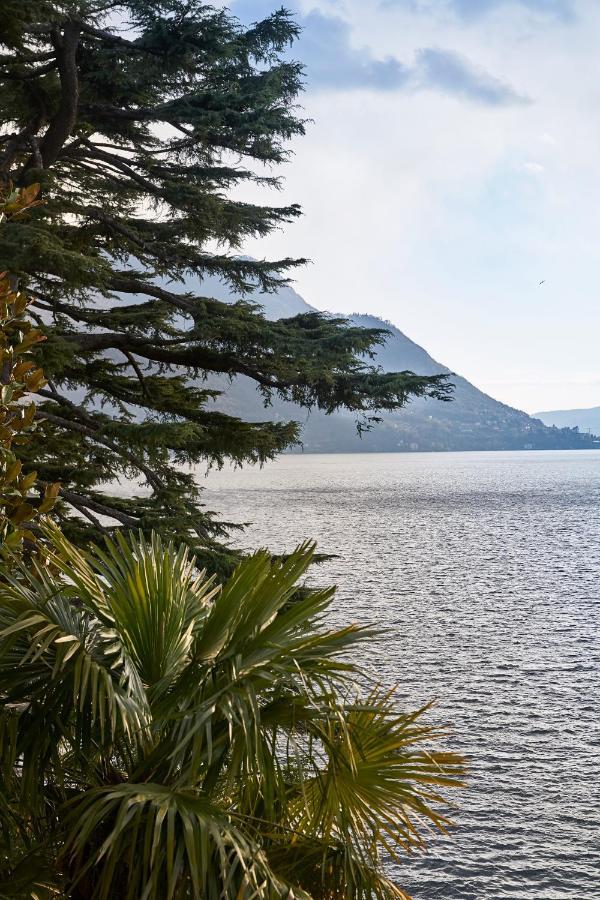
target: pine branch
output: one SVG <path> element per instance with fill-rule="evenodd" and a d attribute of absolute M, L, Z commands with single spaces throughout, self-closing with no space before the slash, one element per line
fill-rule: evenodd
<path fill-rule="evenodd" d="M 90 509 L 74 497 L 78 496 L 71 492 L 67 492 L 69 495 L 69 501 L 72 507 L 81 513 L 93 526 L 96 531 L 106 536 L 110 533 L 108 529 L 104 527 L 98 518 L 94 516 Z"/>
<path fill-rule="evenodd" d="M 378 410 L 400 408 L 412 395 L 446 398 L 448 387 L 442 377 L 380 372 L 367 361 L 384 339 L 382 331 L 353 328 L 346 321 L 309 314 L 281 322 L 269 321 L 260 313 L 259 292 L 276 290 L 289 283 L 289 274 L 303 259 L 256 261 L 240 256 L 246 236 L 264 236 L 299 214 L 299 207 L 244 203 L 230 194 L 237 184 L 278 187 L 281 180 L 263 167 L 287 160 L 289 140 L 305 132 L 295 104 L 303 81 L 301 67 L 286 55 L 299 30 L 284 10 L 247 29 L 224 9 L 212 9 L 200 0 L 170 0 L 165 4 L 121 0 L 119 20 L 135 22 L 135 36 L 121 33 L 105 12 L 115 8 L 114 0 L 95 0 L 90 4 L 45 0 L 18 0 L 3 11 L 0 65 L 0 177 L 21 185 L 40 179 L 45 203 L 16 229 L 7 221 L 0 235 L 0 270 L 10 269 L 36 300 L 32 315 L 48 338 L 36 351 L 48 381 L 38 434 L 43 435 L 30 460 L 44 479 L 64 483 L 63 500 L 83 518 L 72 526 L 79 541 L 100 530 L 103 515 L 125 527 L 153 528 L 185 541 L 206 558 L 206 541 L 223 537 L 227 528 L 200 507 L 198 485 L 178 464 L 265 461 L 299 439 L 296 422 L 245 422 L 206 406 L 221 391 L 197 386 L 200 380 L 213 374 L 251 378 L 267 404 L 273 392 L 306 408 L 353 410 L 371 424 Z M 95 487 L 132 472 L 147 480 L 149 497 L 97 497 Z M 238 302 L 228 304 L 210 297 L 209 276 L 219 278 Z M 189 290 L 189 276 L 205 283 L 196 291 Z M 73 390 L 86 398 L 75 404 Z"/>
<path fill-rule="evenodd" d="M 143 395 L 147 398 L 149 397 L 147 386 L 142 372 L 133 355 L 127 350 L 121 351 L 134 371 L 140 384 Z"/>
<path fill-rule="evenodd" d="M 36 418 L 47 421 L 60 426 L 68 431 L 74 431 L 90 438 L 111 450 L 118 456 L 122 457 L 145 476 L 149 484 L 157 491 L 162 491 L 163 485 L 158 477 L 144 462 L 139 456 L 133 453 L 122 445 L 118 445 L 111 441 L 100 433 L 98 428 L 67 419 L 49 412 L 46 408 L 42 407 L 37 411 Z"/>
<path fill-rule="evenodd" d="M 12 54 L 0 54 L 0 65 L 9 64 L 9 65 L 20 64 L 28 64 L 47 61 L 55 59 L 55 54 L 54 49 L 50 51 L 35 53 L 27 53 L 22 51 Z M 50 26 L 48 26 L 49 31 Z"/>
<path fill-rule="evenodd" d="M 65 488 L 61 488 L 61 497 L 78 509 L 84 508 L 97 513 L 100 515 L 111 518 L 119 522 L 126 527 L 136 529 L 139 527 L 139 520 L 113 507 L 103 504 L 88 496 L 84 496 Z"/>
<path fill-rule="evenodd" d="M 105 45 L 109 47 L 118 47 L 123 49 L 128 53 L 142 53 L 160 56 L 157 50 L 149 46 L 142 45 L 137 41 L 130 41 L 107 30 L 92 26 L 83 19 L 74 16 L 73 21 L 78 25 L 81 32 L 85 34 L 98 39 Z M 113 7 L 119 4 L 112 4 Z"/>
<path fill-rule="evenodd" d="M 17 72 L 5 71 L 4 72 L 0 71 L 0 80 L 15 81 L 25 82 L 37 78 L 57 69 L 58 65 L 56 61 L 52 61 L 43 66 L 24 71 Z"/>

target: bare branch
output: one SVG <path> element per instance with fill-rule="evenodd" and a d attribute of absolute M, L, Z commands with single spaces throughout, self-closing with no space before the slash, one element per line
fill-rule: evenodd
<path fill-rule="evenodd" d="M 26 148 L 30 145 L 31 138 L 44 126 L 45 120 L 41 113 L 33 118 L 20 132 L 11 135 L 6 143 L 6 148 L 0 159 L 0 172 L 5 178 L 13 165 L 20 151 Z"/>
<path fill-rule="evenodd" d="M 67 489 L 61 488 L 61 497 L 74 505 L 78 504 L 78 508 L 83 507 L 87 508 L 101 515 L 112 518 L 120 522 L 124 525 L 133 528 L 139 527 L 139 520 L 122 512 L 88 497 L 73 492 Z"/>
<path fill-rule="evenodd" d="M 134 357 L 129 351 L 125 350 L 121 350 L 121 351 L 133 369 L 137 377 L 141 387 L 143 393 L 147 398 L 148 394 L 147 386 L 142 372 Z"/>
<path fill-rule="evenodd" d="M 142 473 L 155 491 L 163 490 L 163 485 L 157 475 L 137 456 L 125 448 L 114 443 L 107 438 L 100 434 L 97 426 L 93 427 L 73 421 L 49 412 L 44 407 L 37 410 L 36 417 L 41 420 L 46 420 L 61 427 L 84 435 L 113 451 L 116 455 L 125 459 Z M 51 398 L 59 402 L 55 396 Z"/>
<path fill-rule="evenodd" d="M 193 304 L 183 295 L 171 292 L 157 285 L 149 284 L 142 280 L 137 279 L 129 273 L 115 272 L 111 280 L 111 286 L 113 290 L 123 293 L 134 294 L 145 294 L 150 297 L 154 297 L 163 301 L 187 313 L 191 313 L 193 309 Z"/>
<path fill-rule="evenodd" d="M 115 332 L 106 333 L 64 334 L 63 338 L 75 344 L 84 352 L 97 352 L 108 349 L 129 350 L 146 359 L 174 366 L 184 365 L 196 369 L 231 374 L 243 374 L 269 389 L 288 388 L 289 384 L 279 381 L 273 376 L 266 374 L 254 365 L 245 363 L 236 356 L 213 350 L 193 342 L 193 338 L 159 339 L 150 340 L 140 336 Z"/>
<path fill-rule="evenodd" d="M 89 25 L 85 20 L 79 19 L 75 19 L 80 28 L 82 33 L 99 39 L 104 43 L 112 46 L 123 47 L 129 52 L 133 52 L 144 53 L 152 55 L 160 55 L 159 51 L 153 48 L 144 46 L 136 42 L 128 40 L 107 30 L 94 27 Z"/>
<path fill-rule="evenodd" d="M 0 54 L 0 65 L 8 64 L 12 65 L 16 64 L 40 62 L 55 59 L 55 50 L 35 54 L 33 53 L 19 53 L 15 55 L 9 54 Z"/>
<path fill-rule="evenodd" d="M 109 531 L 105 528 L 97 517 L 88 509 L 78 501 L 74 499 L 77 495 L 70 493 L 69 503 L 94 525 L 101 533 L 108 535 Z"/>
<path fill-rule="evenodd" d="M 146 193 L 158 196 L 162 196 L 161 190 L 151 181 L 138 173 L 128 164 L 129 160 L 124 157 L 120 157 L 114 154 L 108 153 L 98 148 L 98 146 L 84 139 L 83 144 L 91 151 L 82 158 L 100 160 L 111 165 L 119 172 L 123 173 L 140 186 Z"/>
<path fill-rule="evenodd" d="M 17 81 L 21 82 L 31 80 L 40 76 L 47 74 L 57 68 L 57 62 L 54 60 L 41 67 L 31 69 L 27 71 L 4 71 L 0 72 L 0 81 Z"/>

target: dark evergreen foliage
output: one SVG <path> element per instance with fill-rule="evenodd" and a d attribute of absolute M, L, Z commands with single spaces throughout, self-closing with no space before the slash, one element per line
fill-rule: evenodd
<path fill-rule="evenodd" d="M 386 336 L 381 330 L 350 327 L 345 321 L 310 314 L 272 323 L 243 298 L 249 288 L 274 289 L 301 260 L 252 261 L 238 255 L 247 237 L 264 235 L 300 215 L 298 206 L 255 205 L 235 198 L 235 189 L 247 183 L 277 188 L 273 167 L 285 160 L 288 139 L 303 133 L 303 121 L 295 105 L 303 71 L 284 52 L 299 32 L 285 9 L 246 29 L 230 14 L 194 0 L 26 0 L 5 0 L 0 25 L 0 174 L 19 186 L 41 182 L 45 203 L 15 229 L 8 222 L 0 238 L 0 266 L 18 274 L 26 284 L 38 324 L 48 336 L 39 355 L 49 384 L 41 390 L 44 442 L 33 450 L 41 482 L 62 482 L 62 516 L 70 518 L 69 533 L 81 539 L 106 527 L 107 521 L 148 531 L 153 528 L 193 544 L 196 551 L 215 547 L 224 527 L 200 507 L 199 493 L 188 464 L 265 461 L 298 439 L 296 423 L 244 422 L 210 409 L 214 392 L 202 385 L 207 372 L 250 375 L 267 400 L 273 395 L 330 412 L 343 406 L 356 412 L 359 427 L 368 427 L 380 411 L 401 407 L 411 395 L 447 397 L 445 378 L 383 373 L 363 360 Z M 222 276 L 240 299 L 234 305 L 187 293 L 181 285 L 190 273 Z M 114 478 L 143 480 L 143 496 L 123 498 L 109 487 Z"/>

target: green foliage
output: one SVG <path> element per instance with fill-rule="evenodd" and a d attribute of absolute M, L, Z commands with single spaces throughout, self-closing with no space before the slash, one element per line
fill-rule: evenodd
<path fill-rule="evenodd" d="M 299 29 L 283 9 L 247 29 L 228 13 L 195 0 L 129 0 L 107 3 L 103 0 L 40 0 L 4 6 L 0 34 L 0 174 L 23 186 L 39 180 L 46 203 L 17 228 L 9 222 L 0 235 L 0 263 L 26 280 L 37 322 L 48 338 L 38 352 L 49 382 L 43 389 L 42 441 L 32 451 L 42 481 L 63 483 L 60 516 L 78 511 L 65 525 L 78 543 L 112 525 L 153 530 L 187 542 L 203 555 L 218 551 L 225 526 L 200 507 L 200 493 L 188 465 L 267 460 L 299 439 L 295 422 L 246 422 L 210 409 L 215 394 L 203 381 L 210 372 L 254 379 L 266 402 L 274 395 L 329 412 L 344 407 L 356 412 L 359 427 L 369 427 L 379 411 L 399 408 L 412 396 L 446 397 L 445 378 L 382 374 L 369 361 L 369 353 L 385 339 L 385 331 L 351 327 L 343 320 L 312 314 L 272 323 L 243 298 L 249 289 L 274 290 L 300 260 L 254 261 L 238 255 L 246 239 L 267 234 L 299 216 L 299 207 L 261 204 L 237 199 L 243 186 L 277 189 L 280 180 L 271 170 L 287 158 L 287 143 L 305 129 L 295 104 L 302 80 L 301 68 L 285 54 Z M 190 274 L 222 276 L 238 301 L 231 305 L 186 291 L 181 285 Z M 143 483 L 142 495 L 128 500 L 114 491 L 113 479 Z"/>
<path fill-rule="evenodd" d="M 0 552 L 13 552 L 20 548 L 24 539 L 35 541 L 34 536 L 29 528 L 33 519 L 53 508 L 59 489 L 57 484 L 39 484 L 36 470 L 26 472 L 15 448 L 22 448 L 35 428 L 36 406 L 28 398 L 46 383 L 42 371 L 32 358 L 32 351 L 44 338 L 43 334 L 32 326 L 26 315 L 30 301 L 20 292 L 13 290 L 8 273 L 0 273 Z M 0 229 L 10 222 L 22 222 L 25 214 L 36 206 L 39 186 L 34 184 L 25 190 L 14 190 L 4 195 L 0 194 Z M 40 494 L 38 500 L 32 497 L 31 492 L 36 483 Z"/>
<path fill-rule="evenodd" d="M 448 824 L 442 790 L 459 785 L 463 770 L 461 757 L 434 748 L 440 733 L 421 721 L 423 712 L 399 713 L 394 695 L 370 686 L 350 659 L 373 633 L 353 625 L 335 631 L 325 625 L 333 590 L 309 591 L 291 602 L 315 552 L 307 543 L 283 562 L 273 564 L 265 551 L 244 560 L 221 589 L 199 571 L 186 549 L 164 544 L 157 535 L 130 543 L 122 536 L 102 550 L 79 552 L 52 525 L 45 535 L 54 547 L 55 574 L 24 568 L 0 581 L 0 821 L 2 882 L 7 897 L 54 896 L 92 900 L 170 900 L 174 898 L 403 898 L 406 894 L 383 873 L 382 858 L 402 859 L 403 850 L 422 847 L 421 826 L 444 830 Z"/>

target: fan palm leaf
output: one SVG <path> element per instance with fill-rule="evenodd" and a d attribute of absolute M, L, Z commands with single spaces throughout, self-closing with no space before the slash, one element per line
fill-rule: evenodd
<path fill-rule="evenodd" d="M 121 538 L 86 553 L 76 549 L 51 525 L 45 534 L 52 547 L 50 567 L 5 573 L 0 589 L 0 817 L 5 872 L 20 873 L 28 856 L 50 866 L 50 876 L 23 882 L 20 896 L 55 896 L 91 900 L 160 900 L 298 897 L 400 900 L 407 895 L 386 875 L 384 861 L 424 845 L 423 829 L 445 830 L 449 826 L 446 790 L 461 784 L 464 763 L 457 755 L 438 750 L 444 733 L 422 723 L 426 709 L 407 714 L 399 710 L 395 695 L 372 687 L 353 661 L 374 631 L 352 625 L 332 630 L 326 619 L 333 589 L 296 591 L 316 552 L 313 543 L 302 544 L 288 559 L 275 561 L 263 550 L 244 560 L 224 586 L 215 586 L 185 550 L 153 538 Z"/>

